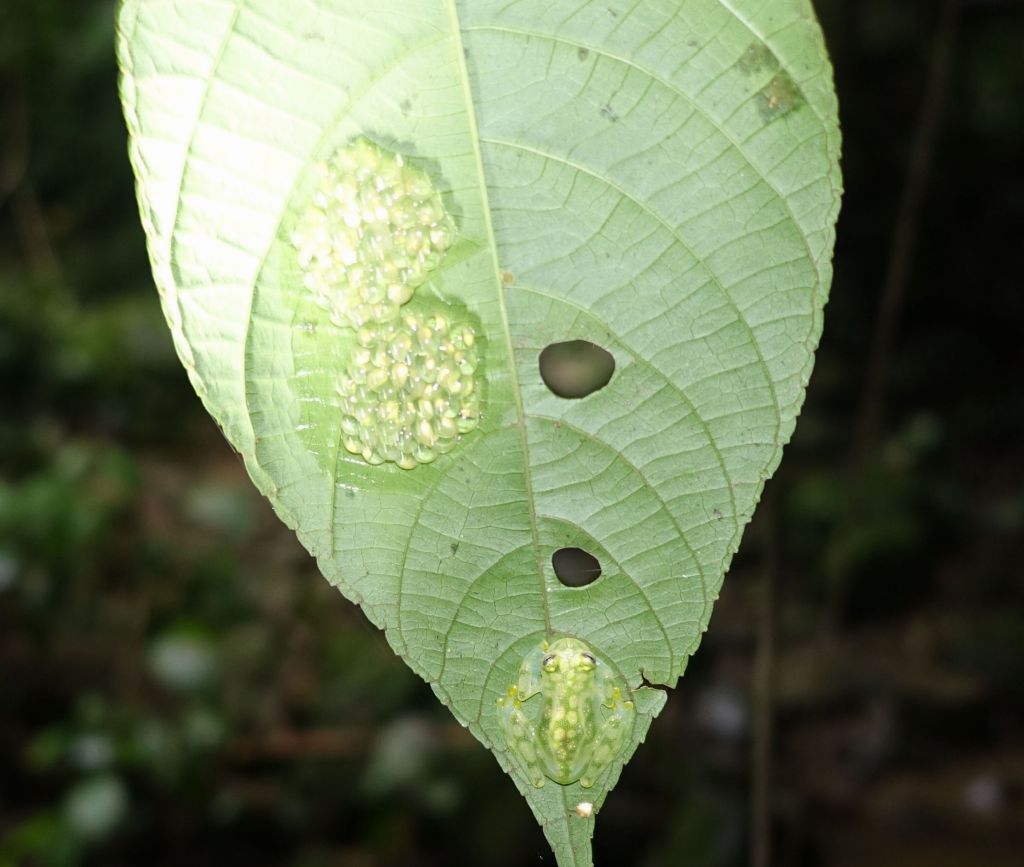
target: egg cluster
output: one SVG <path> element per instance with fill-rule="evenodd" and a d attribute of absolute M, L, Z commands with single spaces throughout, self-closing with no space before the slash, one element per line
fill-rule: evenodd
<path fill-rule="evenodd" d="M 480 399 L 474 378 L 478 363 L 475 332 L 466 324 L 453 322 L 447 315 L 405 312 L 398 319 L 370 324 L 359 329 L 350 365 L 337 384 L 343 407 L 342 431 L 344 448 L 374 465 L 388 460 L 407 470 L 431 461 L 454 446 L 459 436 L 478 427 Z"/>
<path fill-rule="evenodd" d="M 405 163 L 401 155 L 386 152 L 365 139 L 358 139 L 338 151 L 319 168 L 319 180 L 308 207 L 299 218 L 291 236 L 306 287 L 336 325 L 357 327 L 394 318 L 431 270 L 439 266 L 456 233 L 441 196 L 426 173 Z"/>

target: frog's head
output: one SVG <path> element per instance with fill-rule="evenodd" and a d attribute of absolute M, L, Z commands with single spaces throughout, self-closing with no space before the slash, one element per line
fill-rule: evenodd
<path fill-rule="evenodd" d="M 542 659 L 542 669 L 545 674 L 552 674 L 573 672 L 588 673 L 594 671 L 597 666 L 597 658 L 586 643 L 578 639 L 572 638 L 562 638 L 550 645 Z"/>

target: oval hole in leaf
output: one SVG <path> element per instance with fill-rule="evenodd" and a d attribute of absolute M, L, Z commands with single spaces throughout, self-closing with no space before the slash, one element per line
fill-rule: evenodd
<path fill-rule="evenodd" d="M 549 389 L 559 397 L 574 399 L 585 397 L 607 385 L 615 371 L 615 358 L 606 350 L 586 340 L 573 340 L 551 344 L 542 350 L 539 362 L 541 377 Z"/>
<path fill-rule="evenodd" d="M 569 587 L 583 587 L 593 582 L 599 578 L 602 572 L 600 563 L 594 556 L 579 548 L 572 547 L 559 549 L 552 555 L 552 564 L 556 575 L 561 583 Z"/>

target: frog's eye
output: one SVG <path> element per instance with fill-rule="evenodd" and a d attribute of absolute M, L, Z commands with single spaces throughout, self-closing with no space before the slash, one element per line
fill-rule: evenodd
<path fill-rule="evenodd" d="M 581 654 L 583 659 L 592 665 L 596 665 L 596 658 L 590 653 L 585 652 Z"/>
<path fill-rule="evenodd" d="M 542 663 L 542 667 L 545 672 L 553 672 L 558 670 L 558 658 L 556 654 L 551 654 L 543 658 Z"/>
<path fill-rule="evenodd" d="M 585 671 L 589 671 L 596 667 L 597 661 L 595 657 L 590 652 L 581 652 L 577 659 L 577 667 Z"/>

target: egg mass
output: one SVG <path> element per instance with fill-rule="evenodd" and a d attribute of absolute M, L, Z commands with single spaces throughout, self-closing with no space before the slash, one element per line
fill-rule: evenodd
<path fill-rule="evenodd" d="M 408 164 L 402 155 L 390 153 L 362 137 L 335 152 L 327 161 L 317 166 L 317 182 L 310 201 L 297 220 L 290 237 L 303 275 L 303 285 L 336 325 L 358 328 L 368 323 L 393 319 L 432 270 L 438 267 L 455 237 L 455 228 L 438 191 L 426 172 Z"/>
<path fill-rule="evenodd" d="M 375 465 L 390 461 L 407 470 L 431 461 L 452 449 L 460 436 L 476 428 L 480 418 L 480 397 L 476 379 L 478 365 L 477 340 L 473 328 L 444 314 L 407 312 L 392 321 L 368 323 L 357 331 L 357 344 L 348 367 L 337 382 L 343 410 L 342 441 L 346 450 Z"/>

